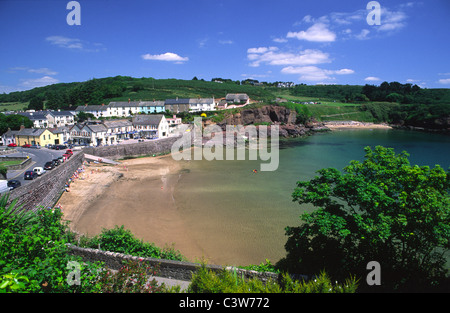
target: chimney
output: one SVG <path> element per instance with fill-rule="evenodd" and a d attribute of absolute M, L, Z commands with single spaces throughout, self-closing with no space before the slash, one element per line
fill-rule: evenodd
<path fill-rule="evenodd" d="M 173 119 L 176 119 L 176 115 L 173 115 Z"/>

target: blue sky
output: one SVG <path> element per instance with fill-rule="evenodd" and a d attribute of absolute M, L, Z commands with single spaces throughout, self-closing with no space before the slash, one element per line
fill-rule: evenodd
<path fill-rule="evenodd" d="M 407 1 L 387 0 L 376 1 L 381 5 L 380 25 L 369 25 L 367 17 L 371 10 L 366 7 L 370 1 L 286 0 L 147 0 L 79 0 L 81 25 L 68 25 L 66 18 L 73 10 L 67 8 L 68 0 L 0 0 L 0 30 L 2 46 L 0 50 L 0 93 L 29 89 L 54 83 L 80 81 L 118 75 L 142 77 L 191 79 L 195 76 L 207 80 L 218 77 L 240 80 L 249 78 L 261 81 L 289 81 L 308 84 L 379 84 L 384 81 L 417 84 L 424 88 L 450 88 L 450 0 Z"/>

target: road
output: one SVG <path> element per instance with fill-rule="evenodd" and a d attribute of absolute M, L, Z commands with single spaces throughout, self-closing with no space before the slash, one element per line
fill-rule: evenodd
<path fill-rule="evenodd" d="M 20 181 L 22 185 L 32 182 L 29 180 L 24 180 L 24 172 L 28 170 L 33 170 L 34 167 L 44 167 L 45 163 L 61 156 L 65 153 L 66 150 L 55 150 L 44 148 L 36 149 L 32 148 L 28 148 L 16 147 L 17 152 L 6 156 L 13 157 L 13 156 L 20 157 L 24 157 L 29 156 L 33 160 L 27 168 L 19 170 L 12 170 L 8 171 L 7 176 L 7 180 L 15 179 Z"/>

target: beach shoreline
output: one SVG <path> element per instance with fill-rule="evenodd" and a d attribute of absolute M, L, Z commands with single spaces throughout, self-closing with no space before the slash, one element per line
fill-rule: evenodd
<path fill-rule="evenodd" d="M 162 248 L 168 247 L 177 250 L 190 261 L 201 260 L 204 256 L 204 252 L 190 234 L 189 230 L 175 203 L 174 196 L 174 190 L 181 174 L 182 162 L 176 161 L 169 155 L 164 156 L 139 158 L 118 161 L 119 165 L 110 165 L 90 163 L 83 166 L 83 172 L 73 181 L 68 189 L 61 197 L 57 204 L 63 212 L 63 219 L 69 222 L 69 228 L 74 232 L 80 235 L 94 236 L 100 233 L 104 229 L 111 229 L 117 226 L 123 226 L 130 231 L 138 238 Z"/>
<path fill-rule="evenodd" d="M 325 122 L 323 125 L 331 130 L 335 130 L 356 129 L 392 129 L 392 127 L 384 123 L 378 124 L 366 122 L 348 121 L 340 122 L 342 121 L 335 121 L 331 122 Z"/>

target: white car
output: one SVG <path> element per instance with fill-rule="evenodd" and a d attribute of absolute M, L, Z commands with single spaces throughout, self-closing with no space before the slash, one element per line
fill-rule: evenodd
<path fill-rule="evenodd" d="M 38 176 L 40 176 L 46 172 L 44 169 L 45 168 L 40 167 L 36 167 L 32 170 L 36 173 L 37 173 Z"/>

